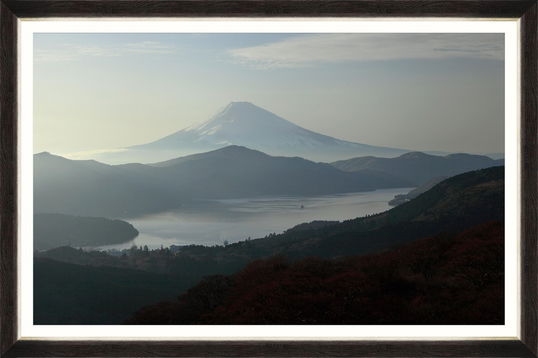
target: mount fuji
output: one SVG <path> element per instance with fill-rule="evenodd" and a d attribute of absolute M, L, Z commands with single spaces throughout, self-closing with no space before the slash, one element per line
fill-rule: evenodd
<path fill-rule="evenodd" d="M 161 161 L 190 154 L 210 151 L 232 145 L 237 145 L 264 152 L 270 155 L 285 156 L 291 157 L 296 156 L 315 161 L 322 161 L 327 162 L 361 156 L 395 157 L 408 152 L 407 150 L 369 145 L 342 140 L 308 130 L 297 125 L 249 102 L 232 102 L 221 111 L 204 123 L 189 127 L 152 142 L 133 146 L 118 151 L 101 153 L 93 158 L 110 163 L 124 163 L 128 161 L 147 163 Z"/>

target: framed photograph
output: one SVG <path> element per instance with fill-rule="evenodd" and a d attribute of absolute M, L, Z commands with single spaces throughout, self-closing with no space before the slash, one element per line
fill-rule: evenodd
<path fill-rule="evenodd" d="M 538 356 L 537 231 L 537 1 L 295 1 L 117 1 L 1 0 L 0 7 L 0 357 L 142 357 L 231 356 L 534 357 Z"/>

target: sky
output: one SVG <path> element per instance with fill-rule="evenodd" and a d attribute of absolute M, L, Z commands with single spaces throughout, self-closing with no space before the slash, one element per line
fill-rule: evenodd
<path fill-rule="evenodd" d="M 117 148 L 149 142 L 208 119 L 233 100 L 251 102 L 305 128 L 341 139 L 368 144 L 424 151 L 495 153 L 504 151 L 504 34 L 125 34 L 67 34 L 41 33 L 34 36 L 34 152 L 46 151 L 61 154 Z"/>

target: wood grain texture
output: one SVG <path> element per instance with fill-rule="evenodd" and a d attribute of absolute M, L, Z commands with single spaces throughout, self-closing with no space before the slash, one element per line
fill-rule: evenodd
<path fill-rule="evenodd" d="M 55 17 L 64 16 L 107 17 L 130 16 L 147 17 L 151 16 L 166 17 L 213 17 L 217 16 L 236 17 L 288 17 L 307 16 L 362 17 L 385 16 L 401 17 L 405 16 L 467 17 L 495 17 L 508 18 L 520 17 L 533 2 L 532 0 L 461 0 L 449 1 L 413 0 L 236 0 L 229 1 L 223 0 L 206 1 L 202 0 L 159 0 L 153 1 L 133 0 L 4 0 L 18 17 Z"/>
<path fill-rule="evenodd" d="M 521 73 L 522 77 L 521 100 L 521 131 L 522 153 L 522 205 L 521 209 L 522 219 L 522 243 L 521 247 L 522 267 L 522 302 L 521 309 L 522 339 L 534 353 L 538 354 L 538 288 L 537 284 L 538 258 L 538 239 L 537 235 L 538 229 L 538 182 L 537 178 L 538 172 L 538 130 L 537 121 L 538 97 L 537 81 L 538 77 L 537 44 L 537 6 L 535 3 L 524 16 L 521 22 L 521 44 L 522 52 Z"/>
<path fill-rule="evenodd" d="M 17 323 L 17 218 L 17 93 L 17 48 L 16 37 L 17 31 L 16 18 L 4 4 L 0 4 L 0 353 L 5 351 L 16 341 Z"/>
<path fill-rule="evenodd" d="M 273 357 L 430 357 L 528 357 L 534 356 L 523 343 L 516 341 L 482 341 L 436 342 L 398 342 L 394 341 L 378 342 L 269 342 L 114 342 L 42 342 L 20 341 L 11 349 L 5 357 L 144 357 Z"/>

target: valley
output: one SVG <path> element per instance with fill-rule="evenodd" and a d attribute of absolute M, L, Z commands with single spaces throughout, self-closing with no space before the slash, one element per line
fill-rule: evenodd
<path fill-rule="evenodd" d="M 400 246 L 431 237 L 449 238 L 475 226 L 494 221 L 503 221 L 504 213 L 503 199 L 504 195 L 504 167 L 494 167 L 458 175 L 448 179 L 408 202 L 382 213 L 340 222 L 329 221 L 298 225 L 278 235 L 272 234 L 262 238 L 255 238 L 225 245 L 214 246 L 190 245 L 175 251 L 165 248 L 150 250 L 146 248 L 133 248 L 119 257 L 100 251 L 87 252 L 68 247 L 63 247 L 36 253 L 36 274 L 39 278 L 35 287 L 36 300 L 49 302 L 38 317 L 45 317 L 39 324 L 72 324 L 78 322 L 93 322 L 91 308 L 83 302 L 87 299 L 101 300 L 108 297 L 106 286 L 111 284 L 110 275 L 128 273 L 135 270 L 161 275 L 163 279 L 170 279 L 175 284 L 164 287 L 179 294 L 191 287 L 207 276 L 234 274 L 254 260 L 281 257 L 294 261 L 315 257 L 333 260 L 351 256 L 364 255 L 394 250 Z M 110 307 L 116 317 L 123 315 L 126 321 L 133 313 L 130 295 L 126 291 L 115 296 L 116 305 Z M 133 280 L 137 281 L 141 292 L 155 292 L 153 303 L 170 299 L 165 292 L 159 293 L 152 288 L 156 282 L 148 276 L 148 281 L 135 279 L 137 273 L 133 272 Z M 73 293 L 53 302 L 45 300 L 60 281 L 67 292 Z M 61 262 L 74 273 L 80 272 L 81 276 L 70 281 L 63 280 L 61 270 L 54 269 L 60 264 L 54 262 Z M 85 289 L 88 278 L 92 280 L 94 286 L 90 292 Z M 492 244 L 495 250 L 502 249 L 502 240 Z M 501 266 L 492 265 L 497 270 L 502 270 Z M 62 316 L 54 315 L 57 311 L 62 312 Z M 473 235 L 482 235 L 478 229 Z M 477 246 L 470 252 L 477 253 Z M 102 276 L 99 272 L 111 272 Z M 126 300 L 126 305 L 121 305 L 122 300 Z"/>

